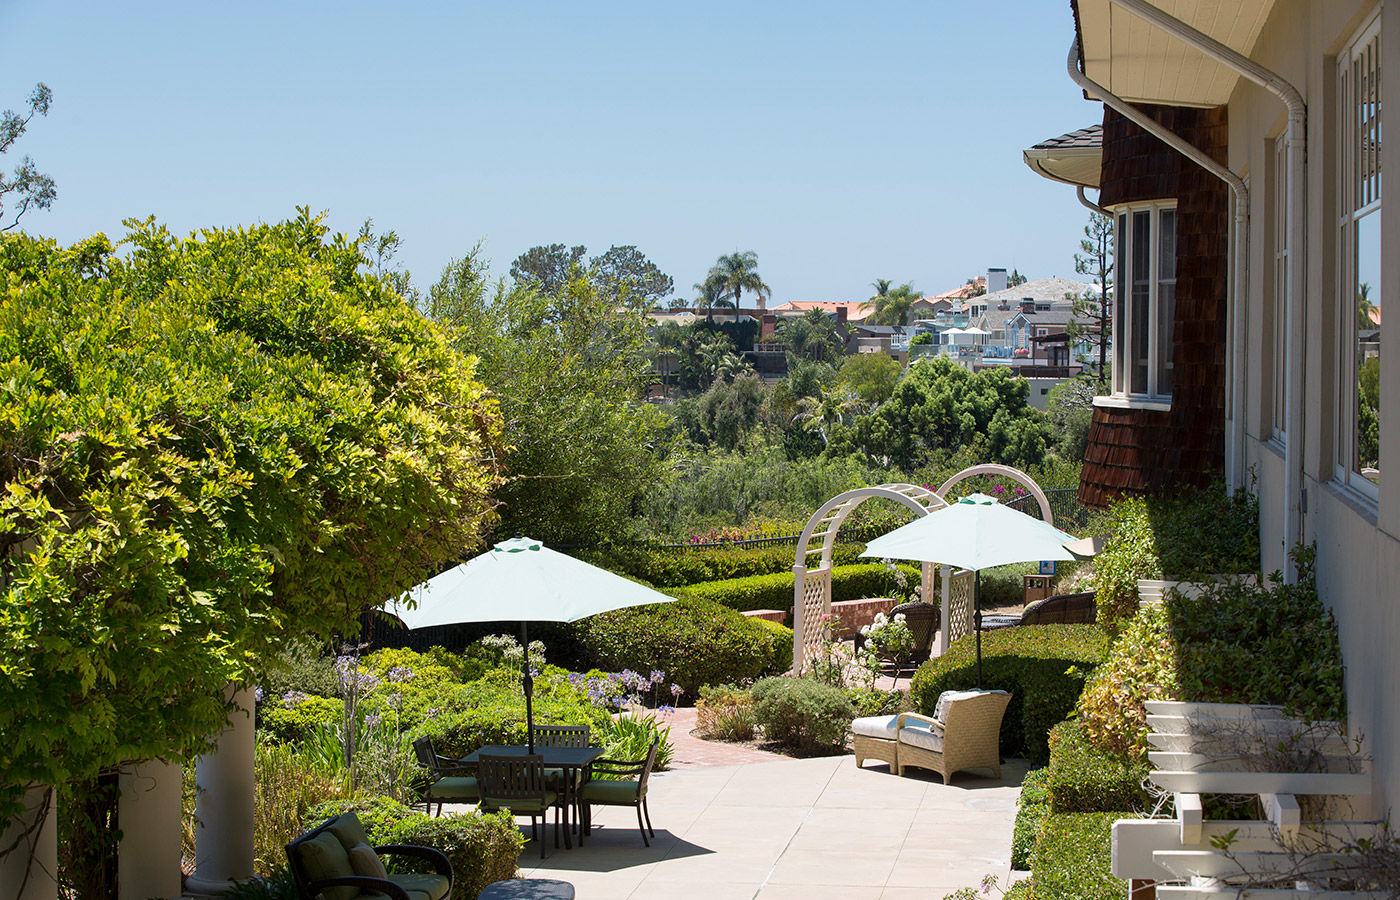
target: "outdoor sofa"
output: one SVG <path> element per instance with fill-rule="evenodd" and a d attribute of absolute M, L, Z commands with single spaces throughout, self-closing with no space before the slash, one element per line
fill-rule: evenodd
<path fill-rule="evenodd" d="M 856 719 L 852 724 L 856 763 L 858 767 L 868 759 L 878 759 L 889 764 L 891 771 L 903 776 L 907 767 L 918 767 L 938 772 L 946 785 L 954 772 L 972 768 L 988 768 L 997 779 L 1001 776 L 999 744 L 1001 722 L 1012 695 L 998 691 L 943 692 L 937 701 L 934 716 L 926 717 L 912 712 Z"/>

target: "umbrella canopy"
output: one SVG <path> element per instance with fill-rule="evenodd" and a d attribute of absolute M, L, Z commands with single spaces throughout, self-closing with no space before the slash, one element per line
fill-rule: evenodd
<path fill-rule="evenodd" d="M 409 629 L 473 622 L 514 621 L 572 622 L 600 612 L 652 603 L 671 602 L 675 599 L 645 586 L 543 546 L 540 541 L 519 537 L 495 545 L 492 549 L 417 586 L 410 590 L 411 605 L 398 598 L 382 607 L 400 619 Z"/>
<path fill-rule="evenodd" d="M 529 750 L 534 753 L 532 695 L 533 680 L 528 663 L 528 634 L 524 623 L 531 621 L 570 622 L 601 612 L 635 606 L 674 601 L 671 597 L 602 569 L 544 547 L 541 542 L 521 536 L 495 545 L 492 549 L 411 589 L 411 604 L 398 597 L 381 608 L 399 618 L 409 629 L 474 622 L 521 621 L 527 662 L 522 676 Z"/>
<path fill-rule="evenodd" d="M 1071 560 L 1076 558 L 1064 545 L 1077 539 L 1047 523 L 999 503 L 995 498 L 977 493 L 930 513 L 870 542 L 861 556 L 909 559 L 947 564 L 975 571 L 1007 564 L 1036 560 Z M 982 688 L 980 575 L 974 591 L 974 606 L 977 688 Z"/>
<path fill-rule="evenodd" d="M 963 569 L 978 570 L 1013 563 L 1040 560 L 1071 560 L 1076 558 L 1064 545 L 1077 539 L 1043 521 L 999 503 L 995 498 L 978 493 L 934 511 L 870 542 L 861 556 L 908 559 L 954 565 Z"/>

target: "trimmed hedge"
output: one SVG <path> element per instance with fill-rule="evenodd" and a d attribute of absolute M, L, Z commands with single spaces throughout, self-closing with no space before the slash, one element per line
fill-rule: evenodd
<path fill-rule="evenodd" d="M 983 687 L 1008 691 L 1012 696 L 1002 723 L 1001 746 L 1004 755 L 1024 756 L 1039 764 L 1049 760 L 1048 732 L 1071 713 L 1083 687 L 1085 677 L 1107 657 L 1110 638 L 1098 625 L 1054 625 L 1006 627 L 982 633 Z M 920 666 L 911 683 L 911 695 L 922 714 L 931 715 L 942 690 L 972 690 L 976 685 L 976 661 L 973 635 L 955 641 L 947 653 Z"/>
<path fill-rule="evenodd" d="M 766 739 L 776 743 L 798 756 L 840 755 L 846 752 L 846 738 L 851 722 L 856 716 L 856 707 L 844 689 L 805 678 L 778 677 L 764 679 L 756 683 L 751 690 L 756 721 L 763 728 Z"/>
<path fill-rule="evenodd" d="M 344 718 L 344 702 L 338 698 L 307 694 L 297 697 L 293 694 L 287 697 L 268 697 L 262 702 L 257 704 L 257 728 L 266 733 L 279 743 L 305 741 L 319 726 L 340 724 Z"/>
<path fill-rule="evenodd" d="M 407 844 L 431 847 L 444 853 L 452 864 L 453 876 L 452 900 L 474 900 L 492 882 L 515 878 L 517 860 L 526 840 L 509 811 L 486 813 L 476 811 L 431 817 L 386 797 L 324 802 L 311 809 L 303 824 L 308 831 L 327 819 L 346 811 L 355 811 L 373 845 Z M 426 864 L 401 857 L 397 871 L 420 870 L 409 866 Z"/>
<path fill-rule="evenodd" d="M 1050 733 L 1050 760 L 1046 788 L 1051 811 L 1055 813 L 1094 812 L 1143 808 L 1150 801 L 1144 783 L 1149 767 L 1146 763 L 1120 754 L 1106 753 L 1096 748 L 1086 739 L 1078 722 L 1070 720 L 1058 724 Z"/>
<path fill-rule="evenodd" d="M 1011 857 L 1011 868 L 1017 870 L 1029 870 L 1039 832 L 1045 817 L 1050 813 L 1050 801 L 1048 785 L 1049 769 L 1042 767 L 1028 772 L 1023 780 L 1014 827 Z"/>
<path fill-rule="evenodd" d="M 1050 814 L 1043 822 L 1032 862 L 1032 896 L 1037 900 L 1119 900 L 1126 895 L 1126 882 L 1111 875 L 1111 826 L 1116 819 L 1136 817 L 1133 813 L 1121 812 Z"/>
<path fill-rule="evenodd" d="M 1129 622 L 1114 644 L 1108 658 L 1088 680 L 1077 704 L 1078 718 L 1086 739 L 1105 752 L 1145 759 L 1148 749 L 1145 701 L 1179 698 L 1174 644 L 1167 631 L 1167 613 L 1164 606 L 1154 605 L 1142 609 Z"/>
<path fill-rule="evenodd" d="M 704 582 L 773 574 L 790 573 L 795 560 L 796 544 L 788 544 L 754 549 L 731 547 L 693 549 L 632 546 L 601 548 L 576 552 L 571 555 L 616 573 L 647 582 L 660 589 L 677 588 Z M 837 544 L 833 549 L 833 564 L 839 566 L 858 562 L 864 544 Z"/>
<path fill-rule="evenodd" d="M 772 670 L 778 674 L 786 673 L 793 668 L 793 642 L 794 634 L 793 629 L 782 624 L 762 619 L 755 619 L 760 625 L 774 634 L 775 643 Z"/>
<path fill-rule="evenodd" d="M 789 629 L 776 630 L 723 605 L 696 598 L 682 598 L 673 603 L 630 608 L 591 616 L 577 623 L 579 639 L 590 664 L 604 670 L 665 671 L 669 680 L 680 685 L 689 699 L 697 698 L 700 686 L 750 680 L 776 670 L 785 658 L 790 669 L 792 636 Z"/>
<path fill-rule="evenodd" d="M 722 580 L 693 585 L 672 591 L 674 596 L 707 600 L 738 610 L 776 609 L 791 612 L 793 607 L 794 575 L 789 573 Z M 837 566 L 832 572 L 832 602 L 876 597 L 895 597 L 914 592 L 921 579 L 920 568 L 901 563 L 898 568 L 905 574 L 907 586 L 901 591 L 893 575 L 883 563 Z"/>

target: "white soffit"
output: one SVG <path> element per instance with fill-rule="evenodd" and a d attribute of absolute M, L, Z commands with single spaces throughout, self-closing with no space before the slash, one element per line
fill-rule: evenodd
<path fill-rule="evenodd" d="M 1099 185 L 1102 159 L 1102 126 L 1095 125 L 1036 144 L 1023 152 L 1023 159 L 1031 169 L 1044 177 L 1074 185 L 1097 189 Z"/>
<path fill-rule="evenodd" d="M 1085 71 L 1087 76 L 1128 101 L 1171 105 L 1213 107 L 1227 102 L 1239 78 L 1234 71 L 1109 0 L 1077 0 Z M 1275 0 L 1152 0 L 1154 6 L 1249 57 Z"/>

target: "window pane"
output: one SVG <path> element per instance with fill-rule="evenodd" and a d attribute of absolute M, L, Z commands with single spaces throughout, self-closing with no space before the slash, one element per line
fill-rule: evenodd
<path fill-rule="evenodd" d="M 1131 304 L 1130 318 L 1131 324 L 1131 362 L 1130 393 L 1147 393 L 1150 344 L 1149 335 L 1151 320 L 1150 302 L 1151 274 L 1150 264 L 1152 244 L 1150 234 L 1151 211 L 1142 211 L 1133 213 Z"/>
<path fill-rule="evenodd" d="M 1159 217 L 1158 287 L 1157 298 L 1157 331 L 1156 338 L 1158 346 L 1155 394 L 1162 396 L 1171 394 L 1173 364 L 1176 258 L 1176 210 L 1162 210 Z"/>
<path fill-rule="evenodd" d="M 1115 306 L 1113 313 L 1113 384 L 1116 392 L 1125 393 L 1127 389 L 1126 382 L 1127 363 L 1126 350 L 1129 344 L 1128 336 L 1125 330 L 1127 320 L 1126 311 L 1126 299 L 1129 282 L 1127 275 L 1127 261 L 1129 236 L 1126 214 L 1119 214 L 1118 219 L 1115 253 L 1116 269 L 1114 284 Z"/>
<path fill-rule="evenodd" d="M 1379 482 L 1380 338 L 1380 315 L 1382 291 L 1381 274 L 1381 230 L 1380 213 L 1376 211 L 1357 220 L 1354 227 L 1356 284 L 1355 303 L 1357 393 L 1355 400 L 1355 449 L 1353 469 L 1372 481 Z"/>

